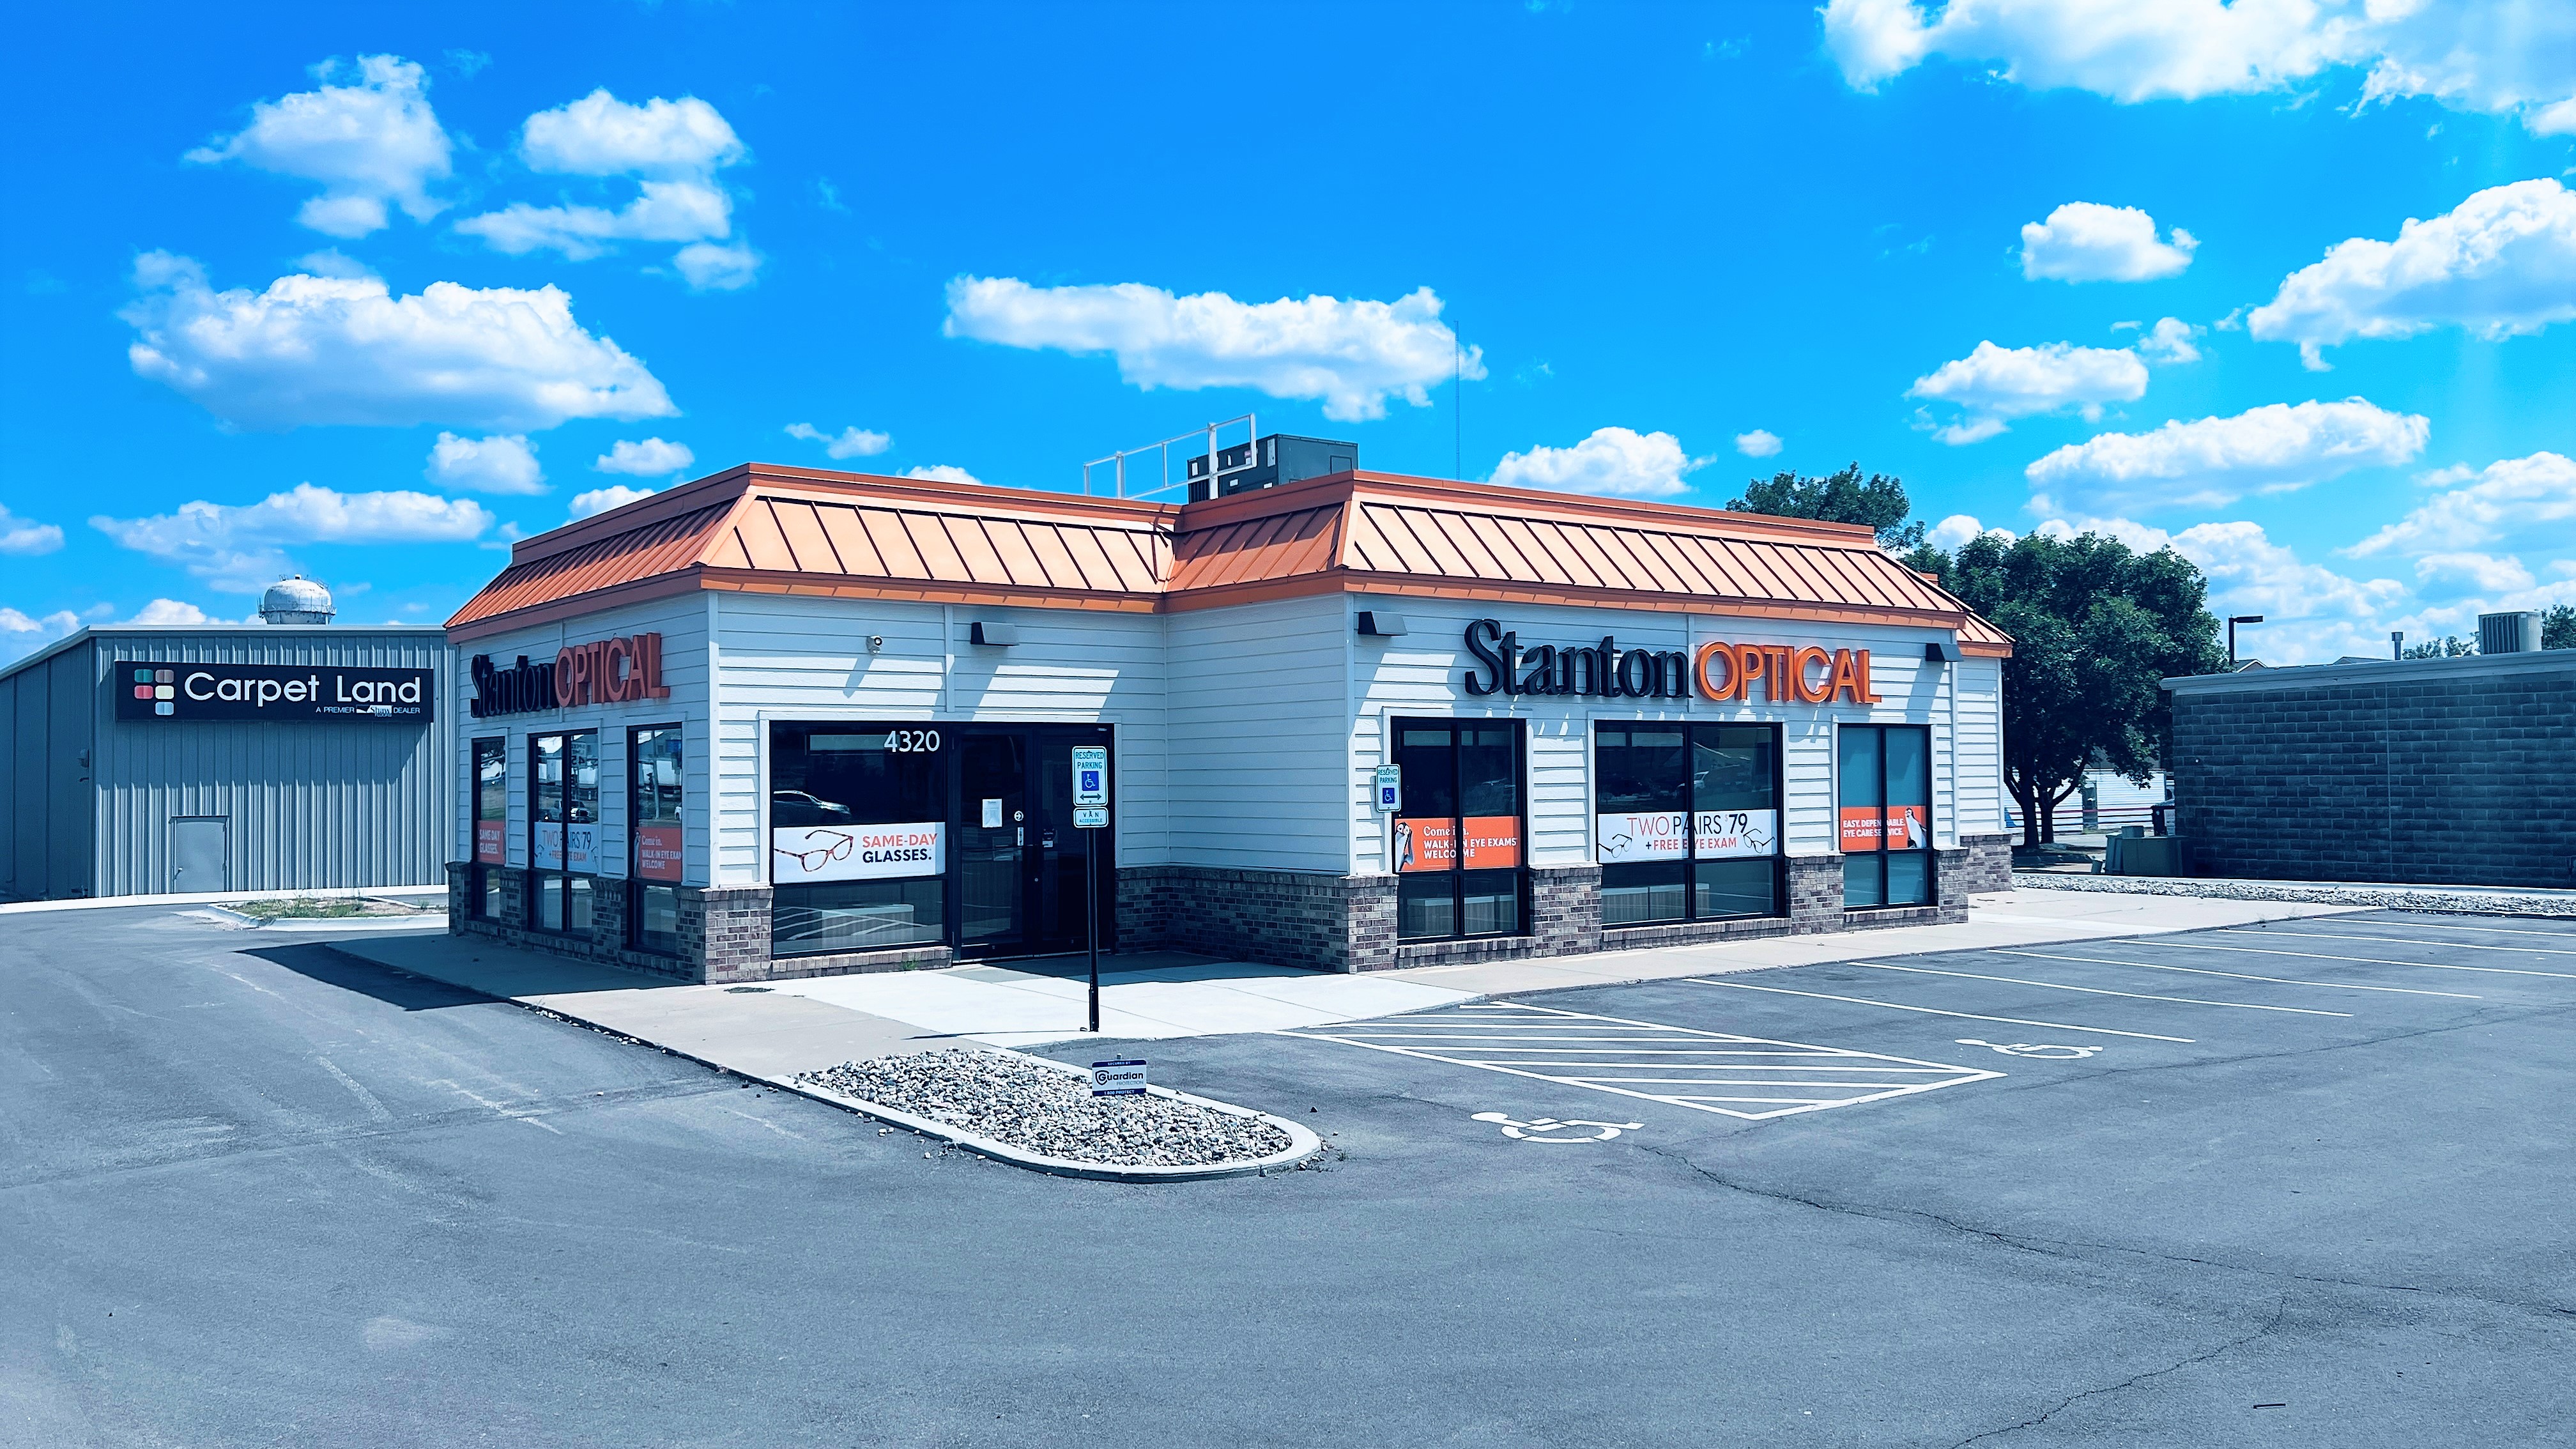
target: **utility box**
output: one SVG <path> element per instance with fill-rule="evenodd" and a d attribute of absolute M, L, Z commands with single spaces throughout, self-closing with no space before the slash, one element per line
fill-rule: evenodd
<path fill-rule="evenodd" d="M 1207 454 L 1186 459 L 1189 501 L 1196 502 L 1309 478 L 1354 471 L 1358 452 L 1353 442 L 1275 434 L 1216 452 L 1216 475 L 1211 485 Z"/>

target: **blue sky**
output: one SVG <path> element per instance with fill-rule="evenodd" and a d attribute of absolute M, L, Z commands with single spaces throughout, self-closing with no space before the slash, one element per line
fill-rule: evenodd
<path fill-rule="evenodd" d="M 2385 651 L 2387 631 L 2468 632 L 2477 611 L 2576 599 L 2576 11 L 2567 5 L 2031 0 L 1753 5 L 729 6 L 672 1 L 527 7 L 60 7 L 25 17 L 6 64 L 17 224 L 0 233 L 7 375 L 0 391 L 0 659 L 90 621 L 242 617 L 280 570 L 325 579 L 349 620 L 439 621 L 505 562 L 504 544 L 607 502 L 750 459 L 1072 489 L 1082 460 L 1251 410 L 1263 428 L 1356 440 L 1367 467 L 1722 505 L 1751 475 L 1861 465 L 1899 475 L 1941 535 L 2092 527 L 2181 548 L 2211 573 L 2223 611 L 2268 614 L 2248 648 L 2292 662 Z"/>

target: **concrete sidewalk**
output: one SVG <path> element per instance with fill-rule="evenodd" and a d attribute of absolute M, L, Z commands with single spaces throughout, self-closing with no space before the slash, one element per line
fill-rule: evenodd
<path fill-rule="evenodd" d="M 583 964 L 474 938 L 386 934 L 335 941 L 335 949 L 387 966 L 514 1001 L 754 1076 L 775 1077 L 855 1059 L 960 1046 L 1024 1047 L 1084 1039 L 1087 973 L 1079 956 L 915 972 L 811 978 L 767 983 L 767 989 L 672 983 L 621 969 Z M 1278 1030 L 1371 1018 L 1507 994 L 1969 948 L 2107 939 L 2337 913 L 2346 906 L 2033 891 L 1976 897 L 1967 923 L 1338 976 L 1167 952 L 1104 957 L 1103 1038 L 1145 1040 Z"/>

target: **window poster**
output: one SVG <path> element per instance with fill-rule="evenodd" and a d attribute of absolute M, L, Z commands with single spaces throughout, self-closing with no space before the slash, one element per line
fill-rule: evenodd
<path fill-rule="evenodd" d="M 1778 844 L 1777 811 L 1768 810 L 1714 810 L 1696 812 L 1693 830 L 1693 855 L 1699 859 L 1715 859 L 1770 856 L 1776 853 Z"/>
<path fill-rule="evenodd" d="M 532 868 L 542 870 L 563 870 L 565 863 L 565 827 L 561 822 L 541 821 L 534 824 Z"/>
<path fill-rule="evenodd" d="M 1932 843 L 1928 826 L 1928 805 L 1892 805 L 1887 808 L 1887 838 L 1884 848 L 1890 850 L 1919 850 L 1931 848 Z"/>
<path fill-rule="evenodd" d="M 1603 865 L 1682 860 L 1687 847 L 1686 816 L 1682 811 L 1604 812 L 1596 816 L 1597 858 Z"/>
<path fill-rule="evenodd" d="M 935 876 L 945 874 L 945 821 L 887 824 L 841 824 L 773 829 L 772 876 L 776 885 Z"/>
<path fill-rule="evenodd" d="M 563 868 L 574 873 L 596 873 L 599 867 L 598 848 L 599 826 L 594 822 L 579 822 L 563 827 L 565 840 Z"/>
<path fill-rule="evenodd" d="M 1449 870 L 1457 867 L 1457 821 L 1447 817 L 1398 817 L 1395 821 L 1395 868 L 1399 873 Z"/>
<path fill-rule="evenodd" d="M 683 879 L 683 829 L 677 825 L 642 825 L 635 831 L 637 858 L 634 872 L 639 879 L 677 883 Z"/>
<path fill-rule="evenodd" d="M 475 859 L 479 864 L 505 864 L 506 821 L 494 819 L 480 819 L 475 822 Z"/>
<path fill-rule="evenodd" d="M 1515 868 L 1521 864 L 1520 822 L 1516 815 L 1468 817 L 1463 822 L 1465 835 L 1464 866 L 1469 870 Z"/>

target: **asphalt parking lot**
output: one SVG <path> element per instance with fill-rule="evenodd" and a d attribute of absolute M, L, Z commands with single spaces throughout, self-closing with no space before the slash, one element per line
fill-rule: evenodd
<path fill-rule="evenodd" d="M 1151 1189 L 1046 1178 L 948 1152 L 569 1024 L 304 945 L 225 934 L 156 910 L 11 917 L 0 955 L 0 1442 L 36 1444 L 1312 1444 L 1573 1445 L 2546 1444 L 2576 1418 L 2576 1271 L 2566 1104 L 2576 1098 L 2576 922 L 2359 915 L 2018 953 L 1968 952 L 1556 993 L 1304 1033 L 1150 1043 L 1156 1080 L 1309 1120 L 1337 1149 L 1309 1172 Z"/>

